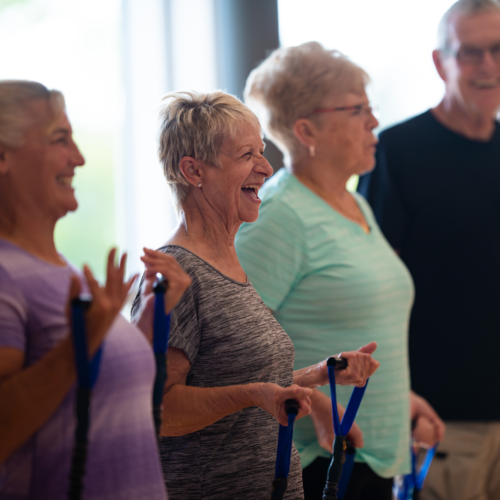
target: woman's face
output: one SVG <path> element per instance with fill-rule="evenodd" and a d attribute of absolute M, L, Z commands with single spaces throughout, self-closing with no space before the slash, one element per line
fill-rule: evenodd
<path fill-rule="evenodd" d="M 375 163 L 375 155 L 377 140 L 372 131 L 378 126 L 378 122 L 371 112 L 367 95 L 364 91 L 362 94 L 350 93 L 340 96 L 326 98 L 320 109 L 345 108 L 356 106 L 356 109 L 329 111 L 316 114 L 316 122 L 318 126 L 316 132 L 316 156 L 325 160 L 335 168 L 342 168 L 347 175 L 360 174 L 373 170 Z"/>
<path fill-rule="evenodd" d="M 44 99 L 30 103 L 30 109 L 36 120 L 34 125 L 29 128 L 25 136 L 23 145 L 19 148 L 9 151 L 9 187 L 14 190 L 16 200 L 21 203 L 24 210 L 34 211 L 38 214 L 57 220 L 68 212 L 76 210 L 78 206 L 72 183 L 76 167 L 84 165 L 84 160 L 72 137 L 72 128 L 65 113 L 55 120 L 51 116 L 49 105 Z"/>
<path fill-rule="evenodd" d="M 263 155 L 264 151 L 264 144 L 258 128 L 252 123 L 244 123 L 237 128 L 234 139 L 227 138 L 222 144 L 220 158 L 221 168 L 207 168 L 204 173 L 203 190 L 208 201 L 225 223 L 232 223 L 253 222 L 257 220 L 261 201 L 258 196 L 258 192 L 264 183 L 265 179 L 272 175 L 273 169 Z"/>

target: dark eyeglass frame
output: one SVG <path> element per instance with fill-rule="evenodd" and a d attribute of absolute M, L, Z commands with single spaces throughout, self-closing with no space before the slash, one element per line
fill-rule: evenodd
<path fill-rule="evenodd" d="M 454 57 L 460 62 L 464 64 L 477 65 L 481 64 L 484 61 L 485 55 L 488 52 L 495 63 L 500 64 L 500 41 L 489 47 L 478 47 L 466 45 L 455 51 L 449 50 L 446 52 Z"/>

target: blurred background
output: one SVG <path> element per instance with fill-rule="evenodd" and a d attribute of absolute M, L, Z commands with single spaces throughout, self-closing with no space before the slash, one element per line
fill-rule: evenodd
<path fill-rule="evenodd" d="M 440 100 L 444 88 L 433 67 L 431 53 L 435 46 L 438 21 L 454 0 L 422 0 L 415 2 L 399 0 L 250 0 L 0 0 L 0 79 L 33 79 L 64 93 L 76 140 L 86 159 L 86 165 L 77 171 L 74 184 L 80 208 L 59 222 L 56 237 L 58 249 L 78 267 L 87 262 L 102 280 L 104 273 L 105 254 L 113 244 L 129 252 L 129 273 L 142 270 L 139 258 L 143 246 L 160 247 L 176 225 L 176 215 L 157 158 L 158 111 L 162 96 L 173 90 L 209 91 L 219 87 L 241 97 L 247 74 L 273 49 L 314 40 L 343 52 L 370 74 L 372 81 L 368 90 L 371 102 L 379 108 L 380 129 L 426 110 Z M 281 166 L 281 156 L 271 144 L 265 152 L 275 170 Z"/>

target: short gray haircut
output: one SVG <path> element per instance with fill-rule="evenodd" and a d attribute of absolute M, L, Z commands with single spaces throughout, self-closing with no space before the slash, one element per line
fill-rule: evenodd
<path fill-rule="evenodd" d="M 310 42 L 297 46 L 277 49 L 255 69 L 250 74 L 247 80 L 244 94 L 246 103 L 257 113 L 266 134 L 282 151 L 287 162 L 296 154 L 300 146 L 293 132 L 293 125 L 297 119 L 309 116 L 312 110 L 321 106 L 325 98 L 331 95 L 342 95 L 349 92 L 362 93 L 369 81 L 369 76 L 364 70 L 352 62 L 343 54 L 336 50 L 327 50 L 317 42 Z"/>
<path fill-rule="evenodd" d="M 438 49 L 443 52 L 449 51 L 451 47 L 450 34 L 450 25 L 453 18 L 458 15 L 466 16 L 470 16 L 486 12 L 491 12 L 493 11 L 500 12 L 500 0 L 459 0 L 452 5 L 444 14 L 440 21 L 438 29 Z"/>
<path fill-rule="evenodd" d="M 21 80 L 0 80 L 0 143 L 7 147 L 16 148 L 22 146 L 26 130 L 35 123 L 36 118 L 33 113 L 29 108 L 29 103 L 36 100 L 44 99 L 48 101 L 50 107 L 54 118 L 60 116 L 65 110 L 65 102 L 62 93 L 56 90 L 49 90 L 43 85 L 37 82 Z"/>
<path fill-rule="evenodd" d="M 220 167 L 220 149 L 225 139 L 234 138 L 238 125 L 248 122 L 252 123 L 260 131 L 260 124 L 254 113 L 237 98 L 223 91 L 216 91 L 209 93 L 183 92 L 175 92 L 167 94 L 163 99 L 164 103 L 160 113 L 161 124 L 159 142 L 159 158 L 163 168 L 165 177 L 171 188 L 177 210 L 181 209 L 180 205 L 189 192 L 189 184 L 181 172 L 179 165 L 182 157 L 189 156 L 205 162 L 215 167 Z"/>

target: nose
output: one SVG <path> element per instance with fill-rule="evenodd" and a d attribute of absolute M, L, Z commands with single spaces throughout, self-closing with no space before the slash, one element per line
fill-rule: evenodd
<path fill-rule="evenodd" d="M 497 69 L 498 65 L 498 64 L 493 57 L 491 50 L 484 50 L 483 57 L 481 63 L 481 67 L 484 69 L 493 70 Z"/>
<path fill-rule="evenodd" d="M 72 142 L 71 155 L 71 160 L 72 164 L 76 167 L 85 165 L 85 160 L 78 147 L 75 142 Z"/>
<path fill-rule="evenodd" d="M 258 173 L 262 173 L 267 179 L 273 175 L 274 170 L 267 159 L 268 158 L 263 157 L 262 159 L 260 171 L 262 171 Z"/>
<path fill-rule="evenodd" d="M 376 128 L 379 124 L 379 122 L 375 116 L 374 117 L 373 111 L 370 111 L 369 118 L 368 116 L 367 126 L 370 131 Z"/>

